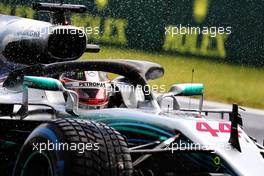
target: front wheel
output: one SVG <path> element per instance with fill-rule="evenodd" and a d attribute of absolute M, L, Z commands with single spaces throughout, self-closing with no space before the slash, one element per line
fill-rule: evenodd
<path fill-rule="evenodd" d="M 56 119 L 56 120 L 42 124 L 33 131 L 27 139 L 21 149 L 13 172 L 13 176 L 75 176 L 131 176 L 133 171 L 131 157 L 128 151 L 127 144 L 123 137 L 116 131 L 112 128 L 102 124 L 89 121 L 73 119 Z"/>

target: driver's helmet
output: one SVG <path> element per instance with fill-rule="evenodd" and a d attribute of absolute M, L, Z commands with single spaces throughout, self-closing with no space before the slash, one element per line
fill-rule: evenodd
<path fill-rule="evenodd" d="M 109 95 L 108 88 L 110 84 L 110 80 L 109 80 L 107 75 L 105 72 L 95 71 L 79 71 L 77 72 L 70 72 L 62 74 L 60 78 L 60 81 L 64 84 L 65 88 L 75 91 L 78 94 L 79 98 L 79 108 L 84 109 L 101 109 L 107 107 L 109 100 Z"/>

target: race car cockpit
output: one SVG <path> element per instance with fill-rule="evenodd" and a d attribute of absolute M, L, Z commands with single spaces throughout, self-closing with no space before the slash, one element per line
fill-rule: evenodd
<path fill-rule="evenodd" d="M 42 65 L 42 64 L 30 66 L 10 72 L 3 84 L 3 88 L 14 92 L 21 93 L 25 90 L 23 89 L 25 78 L 29 78 L 28 82 L 36 80 L 39 85 L 34 85 L 34 89 L 39 89 L 46 94 L 50 92 L 46 89 L 51 89 L 43 84 L 51 80 L 48 78 L 53 78 L 64 84 L 63 88 L 55 89 L 62 91 L 67 102 L 67 96 L 73 96 L 74 101 L 78 100 L 79 107 L 84 109 L 88 107 L 93 109 L 122 107 L 127 108 L 139 109 L 145 108 L 157 111 L 160 111 L 159 106 L 151 91 L 148 86 L 147 80 L 156 79 L 162 76 L 164 72 L 163 68 L 159 65 L 154 63 L 143 61 L 121 60 L 96 60 L 92 61 L 72 61 Z M 112 73 L 120 76 L 111 81 L 107 78 L 106 73 Z M 41 98 L 46 96 L 40 96 L 37 102 L 41 102 L 44 104 L 48 104 L 52 106 L 47 98 L 43 99 Z M 29 96 L 28 104 L 30 105 L 32 101 L 36 102 L 36 97 L 33 98 Z M 65 97 L 66 89 L 77 94 L 78 98 L 72 93 L 68 93 Z M 70 103 L 72 108 L 75 103 Z M 58 102 L 58 100 L 53 100 L 54 102 Z M 42 93 L 38 93 L 38 95 L 42 95 Z M 15 103 L 19 103 L 20 99 Z M 30 90 L 31 92 L 36 90 Z M 50 97 L 56 97 L 55 95 Z"/>

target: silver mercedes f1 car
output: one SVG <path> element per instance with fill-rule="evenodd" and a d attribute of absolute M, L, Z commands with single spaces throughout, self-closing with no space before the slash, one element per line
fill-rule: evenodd
<path fill-rule="evenodd" d="M 65 24 L 64 11 L 83 12 L 83 6 L 41 3 L 34 6 L 36 10 L 52 11 L 53 20 L 49 23 L 15 17 L 0 15 L 0 52 L 4 60 L 25 64 L 23 67 L 8 72 L 5 77 L 1 78 L 0 91 L 0 175 L 27 176 L 128 176 L 133 175 L 142 176 L 208 175 L 244 175 L 249 176 L 262 175 L 264 171 L 264 148 L 246 134 L 243 129 L 242 119 L 239 113 L 239 106 L 234 104 L 231 111 L 205 110 L 202 105 L 204 88 L 202 84 L 175 84 L 165 94 L 158 94 L 152 91 L 147 81 L 157 79 L 163 76 L 164 70 L 159 64 L 143 61 L 121 60 L 105 60 L 71 61 L 79 58 L 84 51 L 99 51 L 95 45 L 87 45 L 86 38 L 75 36 L 84 33 L 77 28 L 78 33 L 73 35 L 38 33 L 34 26 L 56 30 L 77 30 L 73 27 Z M 183 109 L 177 100 L 178 96 L 201 96 L 200 106 L 196 109 Z M 225 114 L 229 115 L 230 121 L 222 121 L 210 120 L 206 117 L 212 113 Z M 118 76 L 111 80 L 101 78 L 104 73 L 111 73 Z M 78 52 L 71 46 L 75 43 L 79 45 Z M 25 29 L 19 27 L 29 24 Z M 29 52 L 33 45 L 35 49 Z"/>
<path fill-rule="evenodd" d="M 2 84 L 0 90 L 1 159 L 1 168 L 16 175 L 26 174 L 27 175 L 121 175 L 171 175 L 261 175 L 263 171 L 263 148 L 253 140 L 243 131 L 241 118 L 238 112 L 238 106 L 234 104 L 232 112 L 225 111 L 180 109 L 176 96 L 203 95 L 203 86 L 199 84 L 174 84 L 169 92 L 158 96 L 154 95 L 148 88 L 147 80 L 156 79 L 162 76 L 164 71 L 160 65 L 143 61 L 119 60 L 96 60 L 94 61 L 73 61 L 31 66 L 11 72 Z M 56 78 L 66 72 L 81 71 L 100 71 L 117 74 L 121 76 L 111 81 L 110 86 L 114 87 L 109 100 L 109 106 L 102 109 L 88 109 L 78 108 L 79 98 L 76 92 L 67 88 Z M 207 113 L 228 113 L 231 121 L 216 121 L 205 119 Z M 64 145 L 80 144 L 91 144 L 90 150 L 71 150 Z M 62 145 L 66 148 L 54 148 L 50 151 L 47 144 Z M 171 106 L 163 106 L 169 98 L 173 100 Z M 79 87 L 83 87 L 84 83 L 89 81 L 79 81 Z"/>

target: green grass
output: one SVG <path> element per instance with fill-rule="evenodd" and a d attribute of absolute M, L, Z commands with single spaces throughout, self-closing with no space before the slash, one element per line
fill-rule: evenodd
<path fill-rule="evenodd" d="M 212 61 L 205 60 L 189 57 L 185 57 L 166 55 L 162 55 L 147 53 L 139 51 L 131 50 L 107 48 L 102 48 L 101 52 L 97 54 L 85 54 L 81 59 L 133 59 L 150 61 L 158 63 L 165 68 L 165 74 L 163 78 L 151 82 L 151 84 L 165 84 L 167 89 L 174 83 L 184 83 L 191 82 L 191 77 L 192 69 L 195 68 L 194 77 L 194 82 L 205 84 L 205 99 L 221 102 L 232 103 L 237 103 L 242 106 L 245 106 L 264 109 L 264 69 L 231 65 Z"/>

